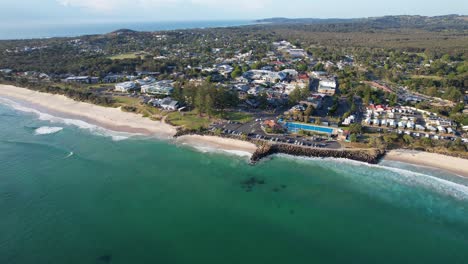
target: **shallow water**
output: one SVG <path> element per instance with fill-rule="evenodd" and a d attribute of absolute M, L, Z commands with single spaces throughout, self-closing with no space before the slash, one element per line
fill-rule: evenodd
<path fill-rule="evenodd" d="M 467 263 L 468 249 L 468 180 L 447 173 L 389 162 L 379 165 L 369 165 L 345 160 L 296 158 L 278 155 L 253 166 L 248 165 L 247 157 L 217 152 L 201 152 L 191 148 L 129 135 L 116 141 L 113 132 L 52 116 L 0 104 L 0 263 Z M 63 128 L 55 133 L 36 134 L 37 129 L 45 127 Z"/>

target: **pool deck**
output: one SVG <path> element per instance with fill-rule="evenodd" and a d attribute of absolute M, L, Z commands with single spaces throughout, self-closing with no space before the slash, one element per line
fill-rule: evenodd
<path fill-rule="evenodd" d="M 324 126 L 313 125 L 304 123 L 286 122 L 285 125 L 291 133 L 292 132 L 297 132 L 300 130 L 302 130 L 314 132 L 326 134 L 337 134 L 338 130 L 337 128 L 333 128 Z"/>

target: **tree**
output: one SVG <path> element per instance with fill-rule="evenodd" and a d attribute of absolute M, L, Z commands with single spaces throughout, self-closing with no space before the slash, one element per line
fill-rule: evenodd
<path fill-rule="evenodd" d="M 428 138 L 425 138 L 421 139 L 421 142 L 423 146 L 427 147 L 431 147 L 433 146 L 433 142 L 432 139 Z"/>
<path fill-rule="evenodd" d="M 304 122 L 308 123 L 309 121 L 309 119 L 315 109 L 314 108 L 312 105 L 308 105 L 308 106 L 304 112 Z"/>
<path fill-rule="evenodd" d="M 358 134 L 362 133 L 362 125 L 358 123 L 354 123 L 352 124 L 351 124 L 349 128 L 349 132 L 352 134 Z"/>
<path fill-rule="evenodd" d="M 368 105 L 370 101 L 371 95 L 371 89 L 368 87 L 367 86 L 364 92 L 364 94 L 363 103 L 366 105 Z"/>
<path fill-rule="evenodd" d="M 385 134 L 383 137 L 384 142 L 388 145 L 389 144 L 390 144 L 394 142 L 398 139 L 398 136 L 394 134 Z"/>
<path fill-rule="evenodd" d="M 357 135 L 355 134 L 351 134 L 349 138 L 350 141 L 353 142 L 357 142 Z"/>
<path fill-rule="evenodd" d="M 403 137 L 404 142 L 409 145 L 410 144 L 412 144 L 414 140 L 410 135 L 406 135 L 406 133 Z"/>
<path fill-rule="evenodd" d="M 289 95 L 288 100 L 289 104 L 292 105 L 296 104 L 300 101 L 302 100 L 302 92 L 300 88 L 296 87 Z"/>
<path fill-rule="evenodd" d="M 234 71 L 231 73 L 231 77 L 234 79 L 242 75 L 242 68 L 240 66 L 236 66 Z"/>
<path fill-rule="evenodd" d="M 198 89 L 196 93 L 195 99 L 194 101 L 195 107 L 199 116 L 201 116 L 204 111 L 205 100 L 204 93 L 203 89 Z"/>
<path fill-rule="evenodd" d="M 303 72 L 307 71 L 308 68 L 306 64 L 302 63 L 298 65 L 297 68 L 298 71 Z"/>
<path fill-rule="evenodd" d="M 213 116 L 214 112 L 214 102 L 210 94 L 206 94 L 205 97 L 204 107 L 205 111 L 207 114 L 210 119 Z"/>

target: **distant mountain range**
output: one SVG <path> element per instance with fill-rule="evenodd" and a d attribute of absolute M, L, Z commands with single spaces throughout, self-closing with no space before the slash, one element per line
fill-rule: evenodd
<path fill-rule="evenodd" d="M 358 18 L 345 19 L 333 18 L 326 19 L 310 18 L 272 18 L 262 19 L 255 21 L 258 23 L 283 24 L 298 24 L 319 25 L 342 24 L 353 24 L 353 26 L 358 26 L 379 29 L 404 28 L 417 28 L 436 31 L 448 29 L 463 30 L 468 30 L 468 16 L 464 15 L 450 15 L 429 17 L 427 16 L 416 16 L 403 15 L 399 16 L 386 16 L 380 17 Z"/>

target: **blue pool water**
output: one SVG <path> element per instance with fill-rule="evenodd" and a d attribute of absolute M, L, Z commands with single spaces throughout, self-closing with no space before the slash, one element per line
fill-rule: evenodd
<path fill-rule="evenodd" d="M 298 132 L 299 130 L 303 130 L 307 131 L 323 133 L 331 134 L 333 133 L 333 129 L 332 128 L 322 127 L 312 125 L 296 123 L 285 123 L 285 127 L 291 132 Z"/>

